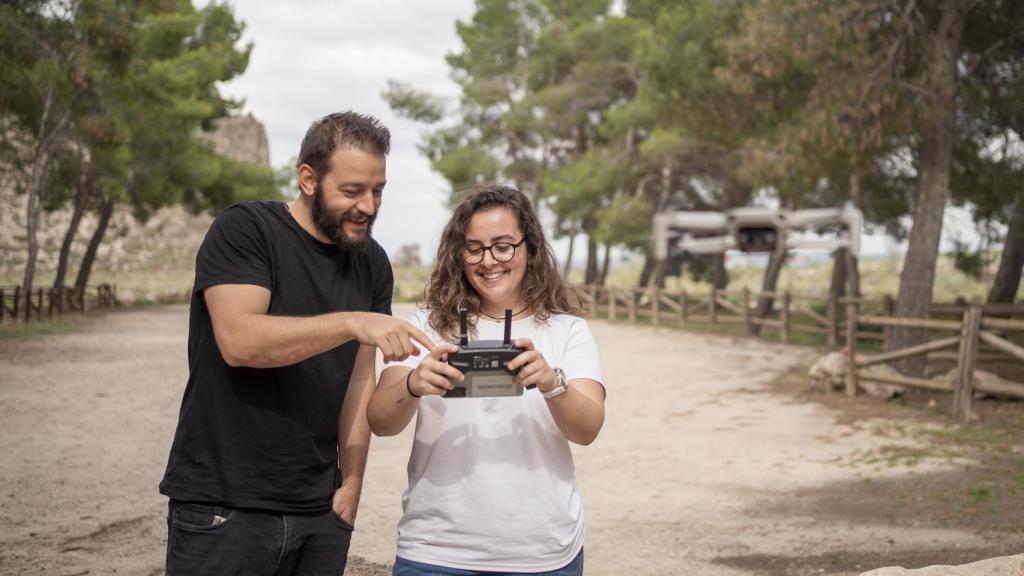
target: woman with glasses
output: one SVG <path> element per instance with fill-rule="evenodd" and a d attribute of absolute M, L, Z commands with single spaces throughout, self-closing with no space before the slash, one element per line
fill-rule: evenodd
<path fill-rule="evenodd" d="M 367 411 L 370 428 L 378 435 L 398 435 L 417 414 L 415 437 L 408 467 L 409 486 L 404 495 L 394 576 L 504 574 L 578 575 L 583 573 L 583 515 L 569 443 L 587 445 L 594 441 L 603 424 L 605 395 L 596 344 L 576 300 L 562 279 L 530 201 L 516 189 L 489 183 L 464 192 L 443 232 L 422 308 L 410 322 L 440 344 L 428 355 L 386 365 Z M 512 310 L 512 338 L 522 351 L 508 366 L 518 371 L 514 381 L 525 389 L 521 396 L 448 399 L 443 397 L 464 375 L 445 361 L 458 347 L 460 306 L 468 309 L 471 339 L 502 340 L 505 310 Z"/>

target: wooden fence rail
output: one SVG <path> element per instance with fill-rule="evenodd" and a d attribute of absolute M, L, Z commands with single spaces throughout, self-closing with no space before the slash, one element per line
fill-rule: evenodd
<path fill-rule="evenodd" d="M 847 358 L 846 394 L 856 396 L 860 380 L 953 393 L 953 417 L 965 422 L 971 418 L 973 394 L 977 391 L 1024 398 L 1024 384 L 1006 381 L 998 383 L 976 382 L 974 371 L 978 363 L 1024 362 L 1024 347 L 1009 338 L 1024 333 L 1024 305 L 985 305 L 933 303 L 933 315 L 943 318 L 903 318 L 894 316 L 894 301 L 890 295 L 877 299 L 794 294 L 789 291 L 728 291 L 713 289 L 703 296 L 682 291 L 674 292 L 657 289 L 626 289 L 589 285 L 573 287 L 591 316 L 618 320 L 623 314 L 629 322 L 647 321 L 654 326 L 690 327 L 694 323 L 703 323 L 713 333 L 728 325 L 738 325 L 750 336 L 763 334 L 763 328 L 773 329 L 783 343 L 791 343 L 796 333 L 824 336 L 829 347 L 844 347 Z M 867 371 L 869 367 L 923 355 L 956 361 L 956 376 L 952 382 Z M 902 349 L 872 353 L 858 353 L 859 341 L 870 341 L 886 349 L 893 327 L 909 327 L 953 334 Z M 768 301 L 768 317 L 756 317 L 754 311 L 758 301 Z"/>
<path fill-rule="evenodd" d="M 115 306 L 117 299 L 116 285 L 108 284 L 100 284 L 80 290 L 68 287 L 60 288 L 49 288 L 37 287 L 26 291 L 20 286 L 0 286 L 0 323 L 19 321 L 37 321 L 67 312 L 81 312 L 91 309 L 101 309 Z"/>

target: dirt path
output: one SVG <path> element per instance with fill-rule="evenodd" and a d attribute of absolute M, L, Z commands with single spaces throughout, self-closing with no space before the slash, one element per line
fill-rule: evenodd
<path fill-rule="evenodd" d="M 1024 492 L 990 506 L 962 502 L 949 488 L 976 481 L 958 459 L 933 459 L 911 465 L 876 460 L 872 455 L 923 449 L 916 427 L 889 418 L 859 419 L 799 393 L 806 385 L 779 387 L 779 376 L 810 361 L 809 349 L 593 321 L 609 388 L 607 424 L 595 445 L 575 450 L 588 527 L 586 562 L 588 575 L 744 575 L 855 574 L 877 566 L 957 563 L 1024 551 Z M 0 341 L 0 574 L 94 575 L 163 573 L 166 501 L 157 493 L 186 377 L 187 308 L 174 306 L 118 311 L 87 322 L 80 331 L 67 335 Z M 400 437 L 374 440 L 352 555 L 387 565 L 394 559 L 394 527 L 399 514 L 411 429 Z M 382 573 L 380 569 L 359 561 L 350 574 Z"/>

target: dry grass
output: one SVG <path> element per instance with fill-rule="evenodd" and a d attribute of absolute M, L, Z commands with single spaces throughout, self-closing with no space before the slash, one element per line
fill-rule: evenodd
<path fill-rule="evenodd" d="M 983 278 L 975 279 L 955 269 L 951 256 L 941 256 L 937 265 L 935 286 L 933 292 L 933 302 L 951 302 L 960 297 L 972 302 L 984 302 L 996 268 L 992 265 Z M 811 295 L 823 295 L 828 292 L 831 280 L 832 265 L 830 261 L 797 260 L 789 262 L 780 275 L 776 289 Z M 887 294 L 894 297 L 898 294 L 900 269 L 903 260 L 899 258 L 861 259 L 860 266 L 862 292 L 865 296 L 879 298 Z M 729 289 L 741 289 L 745 287 L 753 291 L 760 291 L 764 273 L 764 265 L 746 265 L 738 263 L 729 268 Z M 624 288 L 637 285 L 643 261 L 638 260 L 613 267 L 609 273 L 607 285 Z M 695 282 L 685 275 L 681 278 L 670 277 L 666 284 L 667 288 L 700 292 L 709 290 L 708 284 Z M 575 282 L 582 282 L 583 271 L 574 268 L 570 274 L 570 279 Z M 1024 299 L 1024 282 L 1017 292 L 1017 300 Z"/>

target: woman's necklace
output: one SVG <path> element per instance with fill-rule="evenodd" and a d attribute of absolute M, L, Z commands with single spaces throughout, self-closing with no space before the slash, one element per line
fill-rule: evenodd
<path fill-rule="evenodd" d="M 504 321 L 503 316 L 502 318 L 496 317 L 486 313 L 482 309 L 478 312 L 482 315 L 492 320 L 500 322 Z M 527 305 L 517 312 L 512 313 L 512 318 L 514 318 L 522 313 L 527 311 L 531 306 Z"/>

